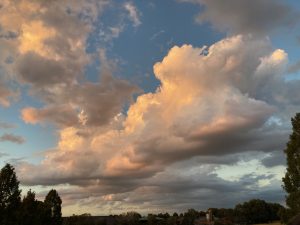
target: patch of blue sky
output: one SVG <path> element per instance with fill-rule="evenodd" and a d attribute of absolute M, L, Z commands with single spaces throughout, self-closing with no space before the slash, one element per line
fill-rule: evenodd
<path fill-rule="evenodd" d="M 300 61 L 300 44 L 296 37 L 295 36 L 295 32 L 288 33 L 285 29 L 285 32 L 282 28 L 281 33 L 280 33 L 271 37 L 272 42 L 274 47 L 277 48 L 283 49 L 288 55 L 289 63 L 288 67 L 292 66 Z M 288 73 L 286 74 L 285 79 L 287 81 L 295 80 L 299 80 L 300 78 L 300 71 L 296 71 L 298 72 Z"/>
<path fill-rule="evenodd" d="M 36 98 L 30 96 L 26 87 L 21 89 L 20 99 L 9 107 L 5 108 L 0 106 L 0 119 L 10 124 L 17 124 L 16 128 L 6 129 L 1 129 L 0 134 L 9 133 L 23 137 L 25 139 L 25 143 L 19 144 L 8 142 L 0 142 L 0 152 L 8 154 L 7 158 L 5 159 L 28 157 L 28 161 L 34 162 L 38 158 L 32 157 L 35 153 L 46 149 L 53 148 L 57 142 L 57 138 L 54 134 L 54 127 L 51 125 L 37 125 L 27 124 L 22 120 L 21 115 L 21 110 L 26 107 L 42 107 L 43 103 Z M 2 157 L 0 161 L 3 161 Z"/>
<path fill-rule="evenodd" d="M 288 53 L 289 60 L 289 64 L 292 65 L 300 61 L 300 24 L 296 22 L 290 25 L 290 26 L 279 29 L 273 34 L 270 37 L 275 48 L 280 48 L 284 50 Z M 294 11 L 298 11 L 295 15 L 295 21 L 299 21 L 300 19 L 300 15 L 299 11 L 300 9 L 300 5 L 298 0 L 288 0 L 284 3 L 288 3 Z M 300 71 L 297 72 L 289 74 L 286 75 L 286 81 L 296 80 L 300 80 Z"/>
<path fill-rule="evenodd" d="M 114 54 L 119 56 L 122 60 L 122 76 L 139 85 L 146 92 L 155 90 L 159 84 L 153 73 L 153 66 L 156 62 L 161 61 L 171 48 L 176 45 L 181 46 L 184 44 L 190 44 L 197 46 L 209 45 L 221 39 L 224 35 L 211 29 L 210 25 L 200 25 L 194 22 L 194 18 L 199 12 L 199 7 L 189 4 L 173 4 L 173 1 L 151 1 L 152 5 L 145 1 L 136 2 L 137 8 L 142 12 L 141 19 L 142 24 L 137 27 L 128 25 L 122 34 L 122 38 L 115 39 L 110 51 Z"/>
<path fill-rule="evenodd" d="M 159 82 L 155 77 L 153 73 L 153 66 L 156 62 L 161 61 L 171 48 L 176 45 L 181 46 L 184 44 L 190 44 L 200 47 L 204 45 L 209 45 L 223 38 L 225 35 L 217 32 L 211 28 L 209 24 L 200 25 L 195 22 L 195 16 L 200 12 L 200 7 L 192 4 L 181 4 L 183 3 L 174 4 L 174 1 L 169 0 L 167 1 L 135 1 L 133 2 L 138 10 L 141 22 L 140 26 L 135 26 L 128 17 L 128 12 L 124 11 L 123 4 L 126 1 L 115 2 L 99 17 L 94 30 L 89 37 L 87 42 L 87 52 L 92 54 L 97 52 L 100 49 L 105 49 L 108 58 L 116 61 L 119 69 L 115 72 L 115 76 L 128 80 L 137 85 L 146 92 L 153 91 L 159 86 Z M 100 62 L 96 60 L 86 67 L 86 77 L 91 81 L 98 81 Z"/>
<path fill-rule="evenodd" d="M 98 82 L 99 80 L 99 71 L 100 73 L 99 69 L 100 65 L 99 59 L 94 59 L 96 60 L 92 60 L 92 62 L 88 65 L 85 67 L 85 72 L 84 70 L 85 76 L 85 77 L 88 81 L 93 82 Z"/>

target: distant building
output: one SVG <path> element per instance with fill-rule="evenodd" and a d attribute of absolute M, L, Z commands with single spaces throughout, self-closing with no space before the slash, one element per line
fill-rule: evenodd
<path fill-rule="evenodd" d="M 208 209 L 206 213 L 206 216 L 207 222 L 211 223 L 212 221 L 213 223 L 213 216 L 212 209 Z"/>

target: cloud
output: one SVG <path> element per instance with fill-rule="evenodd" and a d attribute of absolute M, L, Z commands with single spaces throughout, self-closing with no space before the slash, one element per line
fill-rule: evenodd
<path fill-rule="evenodd" d="M 264 175 L 246 174 L 237 181 L 230 181 L 222 179 L 215 174 L 210 172 L 214 170 L 212 166 L 197 164 L 189 161 L 182 167 L 174 165 L 150 178 L 137 181 L 130 180 L 131 184 L 125 180 L 114 180 L 113 186 L 108 186 L 104 183 L 97 185 L 83 188 L 71 186 L 67 189 L 62 187 L 58 187 L 59 193 L 63 196 L 64 212 L 65 215 L 80 211 L 79 207 L 97 216 L 100 212 L 109 212 L 117 214 L 127 211 L 135 210 L 141 213 L 158 213 L 163 211 L 173 213 L 174 211 L 181 212 L 185 211 L 190 208 L 194 208 L 198 210 L 205 210 L 210 207 L 233 207 L 238 203 L 254 198 L 263 198 L 269 201 L 273 201 L 282 202 L 284 198 L 280 185 L 272 175 Z M 260 186 L 261 181 L 269 179 L 270 185 L 264 186 Z M 220 201 L 214 201 L 217 197 Z"/>
<path fill-rule="evenodd" d="M 251 152 L 269 154 L 282 148 L 290 130 L 283 122 L 292 114 L 299 105 L 299 83 L 285 82 L 283 75 L 286 69 L 288 58 L 283 50 L 273 48 L 268 38 L 259 38 L 255 35 L 235 35 L 220 41 L 209 47 L 196 48 L 190 45 L 174 46 L 161 62 L 154 64 L 154 73 L 160 84 L 154 92 L 141 93 L 139 89 L 127 81 L 114 76 L 117 72 L 115 62 L 108 59 L 104 49 L 98 49 L 96 54 L 89 54 L 87 50 L 87 39 L 102 11 L 109 1 L 79 1 L 74 2 L 56 0 L 48 2 L 19 1 L 15 2 L 5 0 L 1 9 L 0 18 L 3 35 L 0 41 L 1 64 L 9 81 L 16 82 L 28 88 L 30 96 L 38 98 L 43 105 L 37 108 L 30 106 L 24 107 L 21 112 L 22 119 L 29 124 L 52 123 L 57 125 L 58 144 L 52 151 L 47 151 L 41 163 L 35 165 L 19 160 L 17 169 L 23 185 L 63 185 L 67 187 L 62 193 L 67 203 L 73 205 L 78 202 L 83 206 L 100 203 L 99 207 L 121 209 L 125 207 L 133 207 L 142 200 L 146 203 L 143 208 L 160 206 L 166 208 L 173 204 L 178 209 L 193 207 L 198 204 L 195 199 L 203 198 L 203 204 L 211 204 L 208 199 L 217 196 L 229 205 L 244 197 L 252 197 L 264 191 L 271 191 L 273 196 L 282 197 L 277 189 L 271 189 L 273 184 L 279 186 L 272 176 L 256 176 L 252 174 L 237 181 L 226 181 L 212 173 L 218 164 L 233 164 L 240 160 L 240 155 Z M 85 68 L 96 59 L 100 61 L 100 70 L 95 82 L 89 82 L 85 76 Z M 140 26 L 140 14 L 131 1 L 121 6 L 127 11 L 134 26 Z M 182 162 L 190 163 L 197 157 L 197 168 L 187 167 L 180 172 L 178 164 Z M 2 139 L 22 143 L 23 138 L 5 134 Z M 123 28 L 112 26 L 109 38 L 117 37 Z M 257 192 L 258 183 L 265 179 L 273 183 Z M 262 22 L 261 27 L 251 27 L 259 33 L 268 22 Z M 233 23 L 234 31 L 239 31 L 243 25 Z M 187 174 L 194 169 L 202 172 L 198 174 Z M 172 199 L 181 199 L 183 204 L 175 203 Z M 6 101 L 11 95 L 0 94 Z M 227 190 L 228 195 L 224 197 L 220 190 Z M 287 12 L 283 11 L 278 17 L 283 18 Z M 138 92 L 139 96 L 134 101 L 132 96 Z M 205 2 L 208 11 L 212 3 Z M 276 9 L 270 8 L 272 12 L 280 8 L 275 2 Z M 202 179 L 195 180 L 195 176 Z"/>
<path fill-rule="evenodd" d="M 67 126 L 67 125 L 71 126 L 77 123 L 78 123 L 78 119 L 77 115 L 71 107 L 66 105 L 58 106 L 56 105 L 52 107 L 50 106 L 46 108 L 41 109 L 37 109 L 30 107 L 22 109 L 22 119 L 27 123 L 36 124 L 36 123 L 45 121 L 46 122 L 52 122 L 57 124 L 60 125 L 62 124 Z"/>
<path fill-rule="evenodd" d="M 6 153 L 4 153 L 0 152 L 0 158 L 8 156 L 10 156 Z"/>
<path fill-rule="evenodd" d="M 16 125 L 12 124 L 6 122 L 0 121 L 0 129 L 6 129 L 15 128 L 15 126 Z"/>
<path fill-rule="evenodd" d="M 125 10 L 127 10 L 128 11 L 130 20 L 132 21 L 134 26 L 137 27 L 140 25 L 141 25 L 140 14 L 141 14 L 133 3 L 134 2 L 126 2 L 124 5 Z"/>
<path fill-rule="evenodd" d="M 9 107 L 11 103 L 11 101 L 16 100 L 18 98 L 19 94 L 18 90 L 13 90 L 8 87 L 5 83 L 0 80 L 0 105 L 4 107 Z"/>
<path fill-rule="evenodd" d="M 271 154 L 262 160 L 262 164 L 266 167 L 272 167 L 282 165 L 284 165 L 285 167 L 286 163 L 286 159 L 283 151 L 281 150 L 282 151 L 277 151 L 271 152 Z"/>
<path fill-rule="evenodd" d="M 299 13 L 296 12 L 289 6 L 282 1 L 278 0 L 273 1 L 257 0 L 252 1 L 242 0 L 231 0 L 227 1 L 211 0 L 179 0 L 182 2 L 190 2 L 199 4 L 204 7 L 203 11 L 196 17 L 196 21 L 200 23 L 209 22 L 216 28 L 222 31 L 228 31 L 234 34 L 238 34 L 242 33 L 247 34 L 249 33 L 262 35 L 279 27 L 283 27 L 290 26 L 297 21 L 299 21 Z"/>
<path fill-rule="evenodd" d="M 0 136 L 0 142 L 10 142 L 18 144 L 23 144 L 25 141 L 26 140 L 22 137 L 17 135 L 11 134 L 2 134 L 4 135 Z"/>
<path fill-rule="evenodd" d="M 130 105 L 126 114 L 122 112 L 122 107 L 118 108 L 110 115 L 117 115 L 104 124 L 95 122 L 102 119 L 93 119 L 90 124 L 86 118 L 90 118 L 94 115 L 104 115 L 96 110 L 84 110 L 81 114 L 83 125 L 66 126 L 59 131 L 59 140 L 56 150 L 46 153 L 45 158 L 41 164 L 36 166 L 25 163 L 18 168 L 23 184 L 33 185 L 37 184 L 48 185 L 68 184 L 85 188 L 88 193 L 95 191 L 104 194 L 124 193 L 138 189 L 145 180 L 150 179 L 169 168 L 173 164 L 196 157 L 210 158 L 209 164 L 228 163 L 233 163 L 240 159 L 231 156 L 241 153 L 250 152 L 271 152 L 278 149 L 282 149 L 290 130 L 279 123 L 275 123 L 271 118 L 275 116 L 280 118 L 281 104 L 274 95 L 272 83 L 282 89 L 289 88 L 283 77 L 287 62 L 287 55 L 282 49 L 272 50 L 269 39 L 258 39 L 250 35 L 238 35 L 220 41 L 209 47 L 197 48 L 190 45 L 176 46 L 172 48 L 163 60 L 154 65 L 154 75 L 162 82 L 155 92 L 142 94 Z M 88 86 L 84 91 L 78 92 L 83 104 L 88 100 L 92 106 L 99 102 L 106 103 L 92 86 Z M 105 87 L 109 86 L 109 90 L 114 90 L 114 83 L 109 76 L 108 83 L 112 82 L 112 86 L 105 83 Z M 76 96 L 71 89 L 70 94 L 73 102 L 77 104 Z M 218 160 L 220 156 L 229 158 L 223 161 Z M 108 99 L 114 99 L 113 91 Z M 91 90 L 92 94 L 84 97 Z M 203 165 L 208 165 L 203 160 Z"/>
<path fill-rule="evenodd" d="M 164 33 L 165 33 L 165 30 L 161 30 L 157 32 L 152 35 L 149 40 L 152 41 L 156 39 L 158 37 Z"/>
<path fill-rule="evenodd" d="M 33 52 L 30 52 L 25 54 L 18 59 L 19 61 L 17 65 L 17 69 L 20 75 L 21 82 L 32 84 L 38 88 L 41 88 L 45 86 L 51 86 L 57 84 L 70 82 L 74 81 L 74 73 L 70 70 L 69 72 L 67 68 L 64 68 L 64 64 L 62 62 L 45 58 Z"/>
<path fill-rule="evenodd" d="M 50 2 L 14 1 L 3 1 L 0 16 L 1 34 L 12 34 L 17 38 L 9 38 L 5 35 L 0 40 L 0 65 L 6 81 L 16 81 L 22 85 L 26 84 L 30 85 L 30 94 L 38 96 L 48 100 L 53 99 L 57 97 L 55 92 L 71 84 L 79 83 L 77 82 L 82 79 L 86 65 L 91 62 L 90 56 L 86 51 L 85 43 L 89 34 L 92 30 L 92 25 L 97 19 L 102 10 L 109 4 L 109 1 L 77 1 L 71 4 L 67 1 L 55 1 Z M 9 88 L 5 89 L 1 88 L 0 98 L 3 105 L 9 105 L 8 98 L 12 92 Z"/>
<path fill-rule="evenodd" d="M 101 49 L 95 51 L 100 53 L 90 54 L 86 51 L 87 47 L 86 42 L 103 10 L 111 2 L 107 1 L 77 1 L 73 3 L 57 0 L 48 2 L 16 1 L 18 2 L 5 1 L 1 9 L 1 32 L 12 32 L 18 35 L 18 38 L 3 39 L 0 45 L 9 46 L 12 62 L 8 64 L 3 64 L 8 75 L 7 80 L 12 80 L 22 86 L 27 86 L 30 96 L 38 98 L 44 105 L 40 108 L 26 107 L 21 112 L 23 120 L 27 123 L 35 123 L 52 122 L 60 126 L 81 126 L 83 117 L 86 124 L 94 126 L 106 125 L 113 121 L 115 116 L 119 114 L 123 106 L 131 101 L 132 95 L 140 90 L 137 87 L 122 79 L 118 79 L 113 76 L 114 64 L 106 59 L 105 52 Z M 86 79 L 85 74 L 86 67 L 95 60 L 101 61 L 101 71 L 96 82 L 92 83 Z M 12 98 L 13 92 L 7 88 L 1 88 L 0 95 L 0 104 L 9 106 L 9 98 Z M 110 34 L 117 37 L 121 31 L 118 27 L 110 27 Z M 132 3 L 127 4 L 132 16 L 139 15 Z M 13 23 L 10 18 L 14 18 Z M 3 59 L 8 55 L 3 55 Z"/>
<path fill-rule="evenodd" d="M 63 90 L 57 95 L 58 99 L 54 99 L 52 104 L 44 108 L 40 109 L 30 107 L 22 109 L 22 118 L 25 122 L 34 124 L 42 122 L 53 122 L 60 126 L 73 126 L 80 125 L 82 116 L 85 116 L 85 124 L 92 126 L 97 126 L 104 125 L 114 120 L 114 117 L 118 115 L 126 101 L 129 101 L 133 93 L 138 92 L 138 88 L 126 82 L 128 81 L 116 79 L 109 75 L 103 77 L 99 83 L 94 83 L 88 82 L 84 84 L 69 86 L 68 89 Z M 99 102 L 99 105 L 94 103 Z"/>

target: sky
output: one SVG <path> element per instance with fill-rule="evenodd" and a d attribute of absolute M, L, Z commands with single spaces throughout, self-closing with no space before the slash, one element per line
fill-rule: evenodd
<path fill-rule="evenodd" d="M 35 191 L 39 199 L 43 199 L 50 189 L 55 188 L 63 199 L 63 215 L 90 213 L 94 215 L 117 214 L 128 211 L 137 211 L 143 214 L 162 212 L 183 212 L 190 208 L 202 210 L 212 207 L 233 207 L 237 204 L 255 198 L 283 204 L 285 200 L 281 180 L 286 168 L 283 150 L 291 132 L 290 120 L 300 109 L 300 5 L 298 0 L 146 0 L 56 0 L 42 1 L 20 0 L 0 0 L 0 166 L 10 163 L 15 167 L 24 195 L 29 188 Z"/>

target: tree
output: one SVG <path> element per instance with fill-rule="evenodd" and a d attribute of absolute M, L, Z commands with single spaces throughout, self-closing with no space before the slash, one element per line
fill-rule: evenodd
<path fill-rule="evenodd" d="M 9 224 L 14 225 L 18 224 L 17 218 L 18 220 L 19 216 L 19 214 L 18 216 L 21 201 L 21 197 L 20 196 L 21 192 L 19 189 L 19 182 L 17 179 L 17 177 L 13 167 L 9 164 L 7 164 L 1 169 L 0 176 L 0 224 L 11 225 Z"/>
<path fill-rule="evenodd" d="M 21 210 L 22 212 L 21 219 L 22 217 L 22 223 L 23 225 L 27 225 L 36 224 L 35 218 L 33 218 L 36 214 L 37 203 L 35 197 L 35 193 L 30 190 L 26 193 L 28 194 L 23 198 Z"/>
<path fill-rule="evenodd" d="M 263 200 L 257 199 L 253 199 L 251 200 L 242 204 L 238 204 L 235 208 L 235 212 L 236 222 L 241 222 L 249 224 L 261 223 L 265 223 L 269 222 L 273 220 L 273 215 L 271 215 L 271 209 L 274 205 L 272 203 L 268 203 Z"/>
<path fill-rule="evenodd" d="M 188 209 L 188 211 L 184 213 L 182 224 L 185 225 L 193 225 L 195 220 L 198 216 L 199 213 L 194 209 Z"/>
<path fill-rule="evenodd" d="M 42 225 L 42 220 L 41 216 L 43 215 L 41 211 L 42 211 L 39 207 L 39 203 L 36 199 L 35 196 L 35 192 L 34 192 L 30 190 L 27 193 L 27 194 L 23 199 L 21 207 L 21 211 L 22 225 Z"/>
<path fill-rule="evenodd" d="M 60 225 L 62 224 L 62 220 L 61 207 L 62 201 L 56 190 L 53 190 L 52 188 L 45 198 L 44 202 L 47 213 L 46 213 L 49 220 L 48 219 L 49 224 L 54 225 Z"/>
<path fill-rule="evenodd" d="M 45 205 L 43 202 L 36 200 L 35 196 L 35 192 L 29 190 L 26 195 L 23 199 L 21 206 L 21 211 L 20 216 L 22 223 L 22 225 L 43 225 L 47 223 L 47 219 L 46 214 Z"/>
<path fill-rule="evenodd" d="M 282 180 L 284 189 L 287 193 L 286 200 L 286 204 L 288 208 L 284 216 L 287 220 L 291 218 L 300 212 L 300 113 L 297 113 L 294 118 L 291 119 L 292 127 L 292 133 L 289 138 L 289 140 L 284 151 L 286 155 L 287 163 L 287 168 L 285 176 Z"/>

